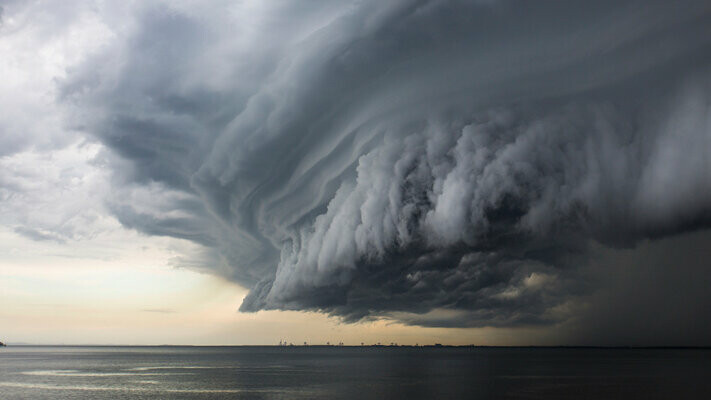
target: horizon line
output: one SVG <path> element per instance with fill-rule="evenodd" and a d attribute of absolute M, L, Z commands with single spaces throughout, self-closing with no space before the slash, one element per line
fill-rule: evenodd
<path fill-rule="evenodd" d="M 535 349 L 711 349 L 711 345 L 505 345 L 445 344 L 436 343 L 432 344 L 344 344 L 301 344 L 297 345 L 261 344 L 223 344 L 203 345 L 197 344 L 193 345 L 189 344 L 44 344 L 22 343 L 12 343 L 5 342 L 6 347 L 272 347 L 279 348 L 332 347 L 368 348 L 372 347 L 383 348 L 407 347 L 418 348 L 422 347 L 433 348 L 516 348 L 525 349 L 523 348 Z"/>

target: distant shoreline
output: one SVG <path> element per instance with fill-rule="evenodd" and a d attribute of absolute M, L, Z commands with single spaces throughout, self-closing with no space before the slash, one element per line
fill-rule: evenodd
<path fill-rule="evenodd" d="M 234 345 L 128 345 L 122 344 L 118 345 L 108 344 L 34 344 L 22 343 L 20 344 L 6 343 L 7 347 L 65 347 L 69 348 L 76 347 L 113 348 L 119 347 L 134 348 L 243 348 L 257 348 L 261 347 L 268 348 L 347 348 L 351 349 L 362 348 L 412 348 L 441 349 L 450 349 L 454 348 L 463 349 L 467 348 L 474 349 L 578 349 L 623 350 L 711 350 L 711 346 L 563 346 L 515 346 L 469 345 L 350 345 Z"/>

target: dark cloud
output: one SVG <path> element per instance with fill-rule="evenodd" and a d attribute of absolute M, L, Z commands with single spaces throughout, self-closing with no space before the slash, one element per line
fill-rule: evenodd
<path fill-rule="evenodd" d="M 499 326 L 557 324 L 571 319 L 570 305 L 608 285 L 585 272 L 594 248 L 633 249 L 640 241 L 669 237 L 711 225 L 710 113 L 711 9 L 707 2 L 518 2 L 402 1 L 320 5 L 300 2 L 229 12 L 218 7 L 192 12 L 149 5 L 137 10 L 136 25 L 101 55 L 84 64 L 64 85 L 63 100 L 76 111 L 76 122 L 120 156 L 114 163 L 117 194 L 142 185 L 154 187 L 155 196 L 143 200 L 112 198 L 112 208 L 123 224 L 147 233 L 191 239 L 211 250 L 212 270 L 252 288 L 240 309 L 314 309 L 342 316 L 349 321 L 386 315 L 413 324 L 443 326 Z M 181 200 L 164 200 L 165 192 Z"/>
<path fill-rule="evenodd" d="M 39 241 L 52 241 L 60 243 L 64 243 L 66 241 L 64 237 L 54 232 L 50 232 L 48 231 L 44 232 L 37 229 L 32 228 L 28 227 L 15 227 L 14 232 L 32 240 Z"/>

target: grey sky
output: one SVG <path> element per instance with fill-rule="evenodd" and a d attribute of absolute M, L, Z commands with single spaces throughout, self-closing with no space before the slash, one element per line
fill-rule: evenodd
<path fill-rule="evenodd" d="M 606 1 L 500 1 L 222 2 L 69 2 L 65 5 L 10 2 L 3 6 L 2 40 L 14 39 L 11 51 L 27 51 L 23 43 L 48 41 L 80 29 L 95 40 L 62 49 L 65 69 L 36 85 L 28 74 L 1 95 L 0 152 L 6 159 L 26 148 L 62 149 L 71 145 L 98 146 L 90 164 L 107 178 L 89 189 L 100 212 L 115 216 L 123 226 L 150 235 L 188 239 L 202 250 L 178 257 L 177 264 L 226 277 L 251 289 L 240 310 L 316 310 L 341 316 L 347 321 L 384 317 L 415 325 L 461 327 L 549 326 L 587 343 L 590 323 L 604 342 L 624 341 L 644 331 L 649 341 L 673 342 L 676 327 L 687 324 L 690 331 L 675 338 L 685 343 L 699 343 L 711 330 L 702 313 L 710 295 L 696 289 L 664 306 L 654 295 L 697 287 L 675 273 L 696 275 L 708 281 L 707 264 L 686 254 L 705 254 L 711 222 L 711 8 L 706 1 Z M 3 222 L 24 236 L 69 244 L 95 222 L 35 220 L 21 203 L 3 209 Z M 33 191 L 19 172 L 1 172 L 0 187 L 6 197 Z M 55 179 L 56 186 L 73 179 L 70 173 Z M 650 306 L 669 318 L 638 310 Z M 31 32 L 26 42 L 15 32 Z"/>

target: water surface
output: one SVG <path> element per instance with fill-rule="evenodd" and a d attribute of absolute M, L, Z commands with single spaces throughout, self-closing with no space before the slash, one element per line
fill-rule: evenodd
<path fill-rule="evenodd" d="M 0 399 L 350 399 L 378 398 L 389 399 L 433 399 L 438 398 L 495 399 L 711 399 L 711 350 L 695 349 L 442 348 L 375 347 L 76 347 L 13 346 L 0 349 Z"/>

